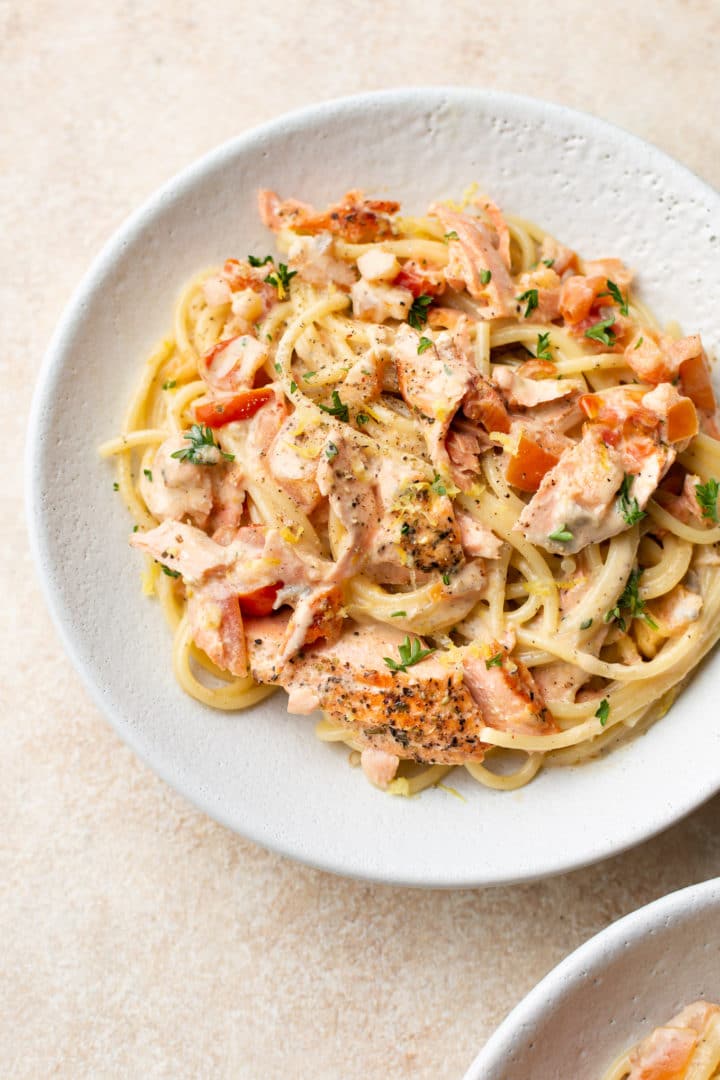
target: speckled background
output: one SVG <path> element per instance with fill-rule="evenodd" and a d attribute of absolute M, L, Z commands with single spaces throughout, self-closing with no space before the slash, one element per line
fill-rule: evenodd
<path fill-rule="evenodd" d="M 167 177 L 221 140 L 294 106 L 357 91 L 425 82 L 487 86 L 541 96 L 595 112 L 653 141 L 720 186 L 720 86 L 716 71 L 720 9 L 710 0 L 588 6 L 562 0 L 546 9 L 535 3 L 325 3 L 175 5 L 166 0 L 0 2 L 0 274 L 2 483 L 0 487 L 0 597 L 0 1074 L 11 1077 L 429 1077 L 458 1077 L 502 1016 L 562 956 L 612 919 L 672 889 L 720 873 L 720 798 L 640 850 L 558 880 L 492 891 L 414 892 L 342 881 L 271 856 L 214 824 L 162 784 L 122 745 L 86 697 L 50 626 L 29 559 L 23 518 L 21 450 L 34 375 L 55 320 L 96 250 L 130 210 Z"/>

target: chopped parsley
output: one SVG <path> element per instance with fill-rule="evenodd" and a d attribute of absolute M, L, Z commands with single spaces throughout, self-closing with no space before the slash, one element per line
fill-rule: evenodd
<path fill-rule="evenodd" d="M 439 473 L 435 473 L 433 480 L 430 486 L 433 491 L 438 495 L 443 496 L 447 494 L 447 489 L 445 483 Z"/>
<path fill-rule="evenodd" d="M 274 286 L 277 290 L 279 299 L 284 299 L 288 294 L 291 279 L 297 274 L 297 271 L 289 271 L 287 265 L 283 263 L 279 263 L 277 269 L 266 276 L 263 281 Z"/>
<path fill-rule="evenodd" d="M 645 601 L 640 597 L 638 587 L 642 569 L 633 569 L 630 574 L 624 589 L 615 607 L 607 612 L 603 618 L 606 623 L 616 620 L 621 631 L 625 632 L 627 628 L 626 613 L 630 622 L 635 618 L 641 618 L 653 629 L 658 629 L 657 624 L 645 610 Z"/>
<path fill-rule="evenodd" d="M 608 318 L 601 320 L 585 331 L 585 337 L 589 338 L 609 347 L 614 345 L 616 339 L 614 330 L 612 328 L 615 320 L 612 316 Z"/>
<path fill-rule="evenodd" d="M 383 658 L 387 666 L 393 671 L 397 672 L 406 671 L 408 667 L 413 665 L 419 662 L 436 651 L 432 648 L 423 650 L 420 639 L 416 638 L 411 639 L 409 635 L 406 635 L 404 642 L 398 646 L 398 652 L 401 659 L 399 663 L 388 657 Z"/>
<path fill-rule="evenodd" d="M 234 455 L 222 451 L 215 441 L 212 430 L 208 425 L 204 426 L 196 423 L 192 425 L 189 431 L 185 432 L 183 437 L 190 442 L 189 446 L 176 451 L 171 454 L 172 458 L 198 465 L 216 465 L 222 457 L 229 461 L 234 461 Z"/>
<path fill-rule="evenodd" d="M 328 460 L 330 460 L 338 455 L 338 448 L 335 443 L 329 442 L 326 447 L 325 451 L 325 455 Z"/>
<path fill-rule="evenodd" d="M 643 338 L 642 334 L 636 343 L 633 351 L 637 350 L 642 344 L 644 340 L 644 336 Z"/>
<path fill-rule="evenodd" d="M 138 523 L 133 526 L 133 533 L 135 533 L 138 531 L 139 527 Z"/>
<path fill-rule="evenodd" d="M 718 523 L 718 495 L 720 488 L 720 484 L 714 478 L 710 478 L 706 484 L 696 484 L 695 488 L 697 500 L 702 510 L 702 517 L 711 521 L 716 524 Z"/>
<path fill-rule="evenodd" d="M 161 569 L 164 574 L 172 578 L 178 578 L 180 575 L 179 571 L 173 570 L 164 565 L 161 564 Z"/>
<path fill-rule="evenodd" d="M 269 263 L 272 263 L 273 259 L 272 255 L 269 254 L 262 258 L 252 255 L 248 255 L 247 260 L 250 265 L 256 268 L 261 267 Z"/>
<path fill-rule="evenodd" d="M 450 575 L 447 573 L 443 573 L 442 576 L 442 581 L 445 586 L 449 586 L 450 584 Z"/>
<path fill-rule="evenodd" d="M 409 311 L 407 320 L 410 326 L 419 332 L 427 321 L 429 307 L 432 302 L 433 297 L 427 294 L 422 294 L 414 299 Z"/>
<path fill-rule="evenodd" d="M 410 531 L 410 526 L 408 522 L 403 522 L 402 526 L 400 531 L 402 535 L 407 535 Z"/>
<path fill-rule="evenodd" d="M 601 726 L 605 726 L 609 716 L 610 710 L 610 705 L 608 699 L 603 698 L 594 715 L 600 720 Z"/>
<path fill-rule="evenodd" d="M 303 378 L 305 381 L 309 381 L 316 376 L 317 372 L 315 371 L 309 371 L 303 374 Z"/>
<path fill-rule="evenodd" d="M 526 303 L 526 308 L 523 317 L 528 318 L 533 311 L 538 308 L 538 289 L 529 289 L 516 298 L 519 302 Z"/>
<path fill-rule="evenodd" d="M 402 610 L 392 613 L 391 616 L 393 618 L 403 618 L 407 616 L 407 612 L 403 610 Z"/>
<path fill-rule="evenodd" d="M 593 622 L 592 618 L 583 621 L 580 625 L 580 630 L 584 630 L 588 629 L 592 626 Z"/>
<path fill-rule="evenodd" d="M 171 379 L 173 380 L 168 380 L 163 383 L 162 388 L 164 390 L 168 390 L 176 388 L 177 383 L 175 379 Z"/>
<path fill-rule="evenodd" d="M 332 390 L 332 407 L 321 403 L 318 407 L 323 411 L 343 422 L 349 422 L 349 410 L 347 405 L 343 403 L 337 390 Z"/>
<path fill-rule="evenodd" d="M 356 413 L 356 420 L 357 424 L 362 426 L 368 423 L 370 418 L 368 414 L 361 412 Z"/>
<path fill-rule="evenodd" d="M 280 363 L 276 361 L 274 364 L 275 371 L 278 373 L 282 373 L 282 367 Z"/>
<path fill-rule="evenodd" d="M 297 391 L 297 385 L 295 381 L 294 380 L 290 382 L 290 393 L 293 394 Z"/>
<path fill-rule="evenodd" d="M 564 525 L 548 535 L 548 539 L 558 542 L 566 543 L 573 539 L 573 533 L 568 529 L 566 525 Z"/>
<path fill-rule="evenodd" d="M 607 278 L 606 282 L 608 291 L 598 295 L 603 296 L 610 295 L 617 305 L 619 306 L 620 312 L 623 316 L 628 316 L 629 312 L 628 305 L 628 298 L 623 296 L 617 284 Z"/>
<path fill-rule="evenodd" d="M 627 525 L 631 526 L 642 519 L 647 516 L 645 511 L 640 509 L 639 504 L 636 498 L 630 496 L 630 491 L 634 478 L 632 475 L 625 473 L 619 492 L 619 509 L 622 516 Z"/>
<path fill-rule="evenodd" d="M 479 276 L 481 284 L 485 286 L 489 284 L 492 278 L 492 273 L 489 269 L 484 269 L 480 271 Z"/>
<path fill-rule="evenodd" d="M 427 349 L 431 348 L 433 344 L 432 340 L 424 336 L 422 336 L 419 341 L 417 349 L 417 354 L 420 355 L 424 353 Z"/>
<path fill-rule="evenodd" d="M 451 240 L 459 240 L 459 237 L 456 231 L 452 230 L 444 235 L 443 239 L 447 244 Z"/>
<path fill-rule="evenodd" d="M 117 492 L 118 490 L 119 492 L 119 484 L 117 481 L 113 483 L 113 491 Z"/>
<path fill-rule="evenodd" d="M 149 469 L 143 469 L 144 476 L 151 482 L 153 482 L 153 475 L 151 470 Z"/>
<path fill-rule="evenodd" d="M 550 350 L 550 335 L 549 331 L 544 333 L 539 333 L 537 337 L 536 358 L 539 359 L 551 361 L 553 360 L 553 356 Z"/>
<path fill-rule="evenodd" d="M 549 268 L 551 268 L 554 266 L 555 260 L 554 258 L 550 258 L 548 259 L 543 259 L 541 260 L 544 265 Z"/>
<path fill-rule="evenodd" d="M 485 660 L 485 665 L 488 670 L 494 667 L 501 667 L 503 662 L 503 653 L 499 652 L 489 659 Z"/>

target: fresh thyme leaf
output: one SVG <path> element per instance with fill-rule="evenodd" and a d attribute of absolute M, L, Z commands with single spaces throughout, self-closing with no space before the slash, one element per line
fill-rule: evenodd
<path fill-rule="evenodd" d="M 630 492 L 634 479 L 632 475 L 625 473 L 619 492 L 619 510 L 628 527 L 633 525 L 647 516 L 645 511 L 640 509 L 639 504 L 636 498 L 630 496 Z"/>
<path fill-rule="evenodd" d="M 487 269 L 481 270 L 479 275 L 481 284 L 484 285 L 488 285 L 492 278 L 492 272 Z"/>
<path fill-rule="evenodd" d="M 338 455 L 338 448 L 334 442 L 328 442 L 325 450 L 325 454 L 328 460 L 330 460 Z"/>
<path fill-rule="evenodd" d="M 593 619 L 591 618 L 583 621 L 580 625 L 580 630 L 585 630 L 591 627 L 593 623 Z"/>
<path fill-rule="evenodd" d="M 525 302 L 527 306 L 523 317 L 528 318 L 532 312 L 538 307 L 538 289 L 529 289 L 516 298 L 520 303 Z"/>
<path fill-rule="evenodd" d="M 550 335 L 549 331 L 544 333 L 539 333 L 537 337 L 536 358 L 551 361 L 553 361 L 553 356 L 550 350 Z"/>
<path fill-rule="evenodd" d="M 420 355 L 429 349 L 433 344 L 432 340 L 424 336 L 420 338 L 417 349 L 417 354 Z"/>
<path fill-rule="evenodd" d="M 594 715 L 600 720 L 601 726 L 605 726 L 610 712 L 610 707 L 608 699 L 603 698 Z"/>
<path fill-rule="evenodd" d="M 143 472 L 146 478 L 151 482 L 153 482 L 153 475 L 151 470 L 144 468 Z"/>
<path fill-rule="evenodd" d="M 190 429 L 184 433 L 183 437 L 190 442 L 190 445 L 172 453 L 170 457 L 197 465 L 214 465 L 219 463 L 221 457 L 229 461 L 234 461 L 234 455 L 224 452 L 215 441 L 212 430 L 208 425 L 204 426 L 196 423 L 192 425 Z"/>
<path fill-rule="evenodd" d="M 423 649 L 419 638 L 411 638 L 407 634 L 403 643 L 398 646 L 398 651 L 400 658 L 400 663 L 388 657 L 383 658 L 387 666 L 392 670 L 397 672 L 406 671 L 409 666 L 413 666 L 436 651 L 434 648 L 427 649 Z"/>
<path fill-rule="evenodd" d="M 252 255 L 248 255 L 247 260 L 250 265 L 257 268 L 265 265 L 268 263 L 272 263 L 273 259 L 269 254 L 262 258 Z"/>
<path fill-rule="evenodd" d="M 349 410 L 347 405 L 343 403 L 337 390 L 332 390 L 332 406 L 328 406 L 324 404 L 319 404 L 319 409 L 335 417 L 343 422 L 349 422 Z"/>
<path fill-rule="evenodd" d="M 702 516 L 716 524 L 718 523 L 718 495 L 720 488 L 720 484 L 714 478 L 710 478 L 705 484 L 696 484 L 695 488 L 697 500 L 702 509 Z"/>
<path fill-rule="evenodd" d="M 606 281 L 608 292 L 599 294 L 601 296 L 610 295 L 617 305 L 619 306 L 620 312 L 623 316 L 628 316 L 629 312 L 628 305 L 628 298 L 623 296 L 617 284 L 608 279 Z"/>
<path fill-rule="evenodd" d="M 488 670 L 494 667 L 498 667 L 502 666 L 503 660 L 503 653 L 499 652 L 489 659 L 485 660 L 485 665 Z"/>
<path fill-rule="evenodd" d="M 181 577 L 179 571 L 173 570 L 162 564 L 161 565 L 161 569 L 164 574 L 170 577 L 175 578 Z"/>
<path fill-rule="evenodd" d="M 282 300 L 288 295 L 289 291 L 290 281 L 297 273 L 297 271 L 289 271 L 287 265 L 283 263 L 279 263 L 275 272 L 269 273 L 264 279 L 265 282 L 274 286 L 277 290 L 278 298 Z"/>
<path fill-rule="evenodd" d="M 435 473 L 434 478 L 430 486 L 433 491 L 438 495 L 443 496 L 447 494 L 447 489 L 445 483 L 439 473 Z"/>
<path fill-rule="evenodd" d="M 162 388 L 164 390 L 174 389 L 177 384 L 176 380 L 172 379 L 173 380 L 168 380 L 163 383 Z"/>
<path fill-rule="evenodd" d="M 627 583 L 614 608 L 608 611 L 604 617 L 606 623 L 616 620 L 621 631 L 626 632 L 628 624 L 624 613 L 626 613 L 630 622 L 635 618 L 642 618 L 652 629 L 658 629 L 657 624 L 645 610 L 645 602 L 639 595 L 639 581 L 642 574 L 642 569 L 633 569 L 630 573 Z"/>
<path fill-rule="evenodd" d="M 614 317 L 611 317 L 601 320 L 585 331 L 585 337 L 597 341 L 602 344 L 608 346 L 614 346 L 616 338 L 612 327 L 615 321 Z"/>
<path fill-rule="evenodd" d="M 419 332 L 427 322 L 428 310 L 433 298 L 427 294 L 422 294 L 414 299 L 409 311 L 407 320 L 410 326 Z"/>
<path fill-rule="evenodd" d="M 568 529 L 566 525 L 564 525 L 548 535 L 548 539 L 553 541 L 565 543 L 573 539 L 573 533 Z"/>

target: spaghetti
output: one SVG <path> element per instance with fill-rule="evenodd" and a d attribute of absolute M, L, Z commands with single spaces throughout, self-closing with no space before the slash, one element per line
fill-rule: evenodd
<path fill-rule="evenodd" d="M 683 683 L 720 635 L 718 486 L 720 441 L 708 364 L 699 338 L 660 327 L 631 289 L 632 274 L 618 259 L 584 261 L 533 224 L 504 216 L 490 200 L 470 193 L 461 205 L 435 204 L 424 217 L 400 217 L 396 203 L 367 201 L 356 191 L 325 212 L 263 191 L 259 205 L 283 255 L 232 260 L 191 280 L 176 306 L 174 332 L 145 365 L 119 436 L 100 450 L 117 461 L 119 490 L 136 523 L 132 543 L 147 553 L 144 592 L 157 595 L 174 633 L 173 668 L 184 691 L 213 708 L 248 708 L 280 685 L 289 690 L 291 711 L 324 710 L 318 737 L 347 743 L 373 783 L 407 795 L 438 782 L 457 764 L 489 788 L 510 790 L 530 781 L 544 765 L 576 764 L 645 728 L 668 709 Z"/>

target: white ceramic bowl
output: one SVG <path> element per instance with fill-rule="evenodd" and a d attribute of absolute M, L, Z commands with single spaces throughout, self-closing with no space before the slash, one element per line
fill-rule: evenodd
<path fill-rule="evenodd" d="M 691 173 L 649 145 L 591 117 L 529 99 L 488 92 L 440 88 L 389 92 L 328 103 L 287 116 L 225 144 L 174 179 L 126 222 L 101 253 L 67 309 L 49 348 L 34 402 L 29 438 L 28 481 L 33 548 L 46 596 L 68 652 L 95 700 L 129 744 L 171 784 L 219 820 L 269 848 L 338 873 L 413 885 L 454 886 L 507 882 L 557 873 L 615 853 L 670 825 L 719 789 L 720 731 L 703 710 L 718 670 L 716 660 L 707 664 L 670 713 L 647 737 L 599 762 L 577 769 L 548 771 L 515 795 L 490 792 L 457 773 L 451 781 L 466 796 L 464 802 L 436 789 L 410 801 L 381 795 L 346 765 L 345 751 L 316 742 L 310 719 L 287 716 L 282 693 L 246 714 L 214 713 L 181 693 L 171 673 L 170 638 L 157 605 L 140 596 L 138 556 L 127 546 L 128 516 L 113 490 L 111 468 L 97 459 L 96 445 L 116 432 L 144 356 L 170 328 L 172 304 L 183 282 L 201 267 L 270 246 L 255 209 L 255 190 L 262 184 L 321 205 L 353 186 L 400 196 L 406 208 L 420 210 L 433 198 L 456 195 L 475 178 L 507 210 L 534 218 L 586 255 L 617 254 L 639 269 L 642 294 L 660 311 L 703 333 L 710 348 L 718 343 L 716 296 L 706 283 L 715 277 L 720 198 Z"/>
<path fill-rule="evenodd" d="M 565 1080 L 599 1080 L 617 1057 L 692 1001 L 703 998 L 720 1004 L 720 878 L 671 894 L 623 918 L 592 938 L 551 971 L 506 1018 L 466 1073 L 464 1080 Z"/>

